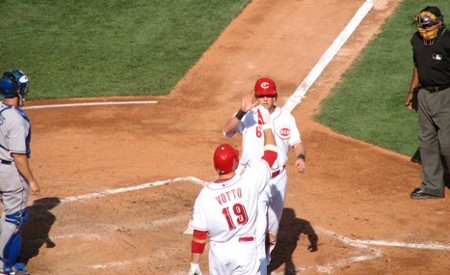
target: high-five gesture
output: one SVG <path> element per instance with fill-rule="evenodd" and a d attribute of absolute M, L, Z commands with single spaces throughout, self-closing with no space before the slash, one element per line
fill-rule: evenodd
<path fill-rule="evenodd" d="M 259 101 L 255 98 L 253 90 L 249 90 L 249 91 L 244 93 L 240 110 L 244 111 L 242 112 L 247 112 L 253 108 L 254 107 L 258 105 Z"/>

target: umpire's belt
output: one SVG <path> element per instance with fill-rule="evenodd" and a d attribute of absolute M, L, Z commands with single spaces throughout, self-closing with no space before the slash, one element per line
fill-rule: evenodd
<path fill-rule="evenodd" d="M 450 83 L 449 85 L 441 86 L 434 86 L 422 87 L 431 93 L 439 92 L 440 91 L 450 88 Z"/>
<path fill-rule="evenodd" d="M 12 162 L 13 161 L 9 161 L 1 159 L 0 158 L 0 163 L 6 165 L 10 165 Z"/>
<path fill-rule="evenodd" d="M 285 165 L 282 166 L 282 167 L 272 172 L 272 178 L 274 178 L 278 176 L 285 168 Z"/>

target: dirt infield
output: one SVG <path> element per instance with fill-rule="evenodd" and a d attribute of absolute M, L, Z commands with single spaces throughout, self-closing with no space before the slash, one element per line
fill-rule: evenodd
<path fill-rule="evenodd" d="M 61 101 L 30 101 L 29 106 L 90 102 L 148 101 L 141 104 L 95 105 L 31 109 L 27 111 L 33 123 L 32 164 L 35 174 L 43 189 L 43 196 L 30 199 L 30 220 L 24 229 L 23 259 L 28 261 L 28 268 L 35 274 L 186 274 L 190 261 L 190 236 L 182 234 L 186 227 L 194 201 L 203 183 L 215 179 L 211 153 L 220 142 L 230 142 L 239 147 L 241 138 L 227 139 L 220 133 L 226 120 L 239 107 L 242 93 L 251 89 L 256 78 L 267 74 L 277 81 L 280 96 L 277 104 L 282 106 L 365 1 L 358 0 L 289 0 L 279 1 L 255 0 L 232 23 L 167 97 L 90 99 Z M 355 32 L 307 93 L 306 97 L 292 112 L 298 122 L 307 150 L 307 172 L 303 175 L 295 174 L 293 167 L 293 155 L 287 168 L 289 179 L 286 205 L 278 245 L 274 253 L 272 264 L 273 274 L 447 274 L 450 268 L 450 200 L 412 201 L 408 194 L 420 181 L 419 167 L 404 156 L 339 135 L 313 121 L 311 117 L 319 110 L 321 101 L 398 4 L 400 0 L 379 0 Z M 317 252 L 307 250 L 311 243 L 319 245 Z M 205 254 L 201 266 L 207 272 L 207 258 Z"/>

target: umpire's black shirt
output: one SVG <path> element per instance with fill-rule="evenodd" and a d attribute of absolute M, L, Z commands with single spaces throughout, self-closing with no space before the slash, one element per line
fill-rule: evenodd
<path fill-rule="evenodd" d="M 411 43 L 413 48 L 413 57 L 414 63 L 418 70 L 419 81 L 423 87 L 436 86 L 450 86 L 450 31 L 445 28 L 440 28 L 438 35 L 432 43 L 426 44 L 418 32 L 415 33 L 411 39 Z"/>

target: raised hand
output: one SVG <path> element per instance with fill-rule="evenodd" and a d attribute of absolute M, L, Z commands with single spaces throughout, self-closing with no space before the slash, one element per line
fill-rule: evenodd
<path fill-rule="evenodd" d="M 258 100 L 254 97 L 254 93 L 253 90 L 249 90 L 249 91 L 244 93 L 241 106 L 241 110 L 244 112 L 247 112 L 257 105 L 258 105 Z"/>

